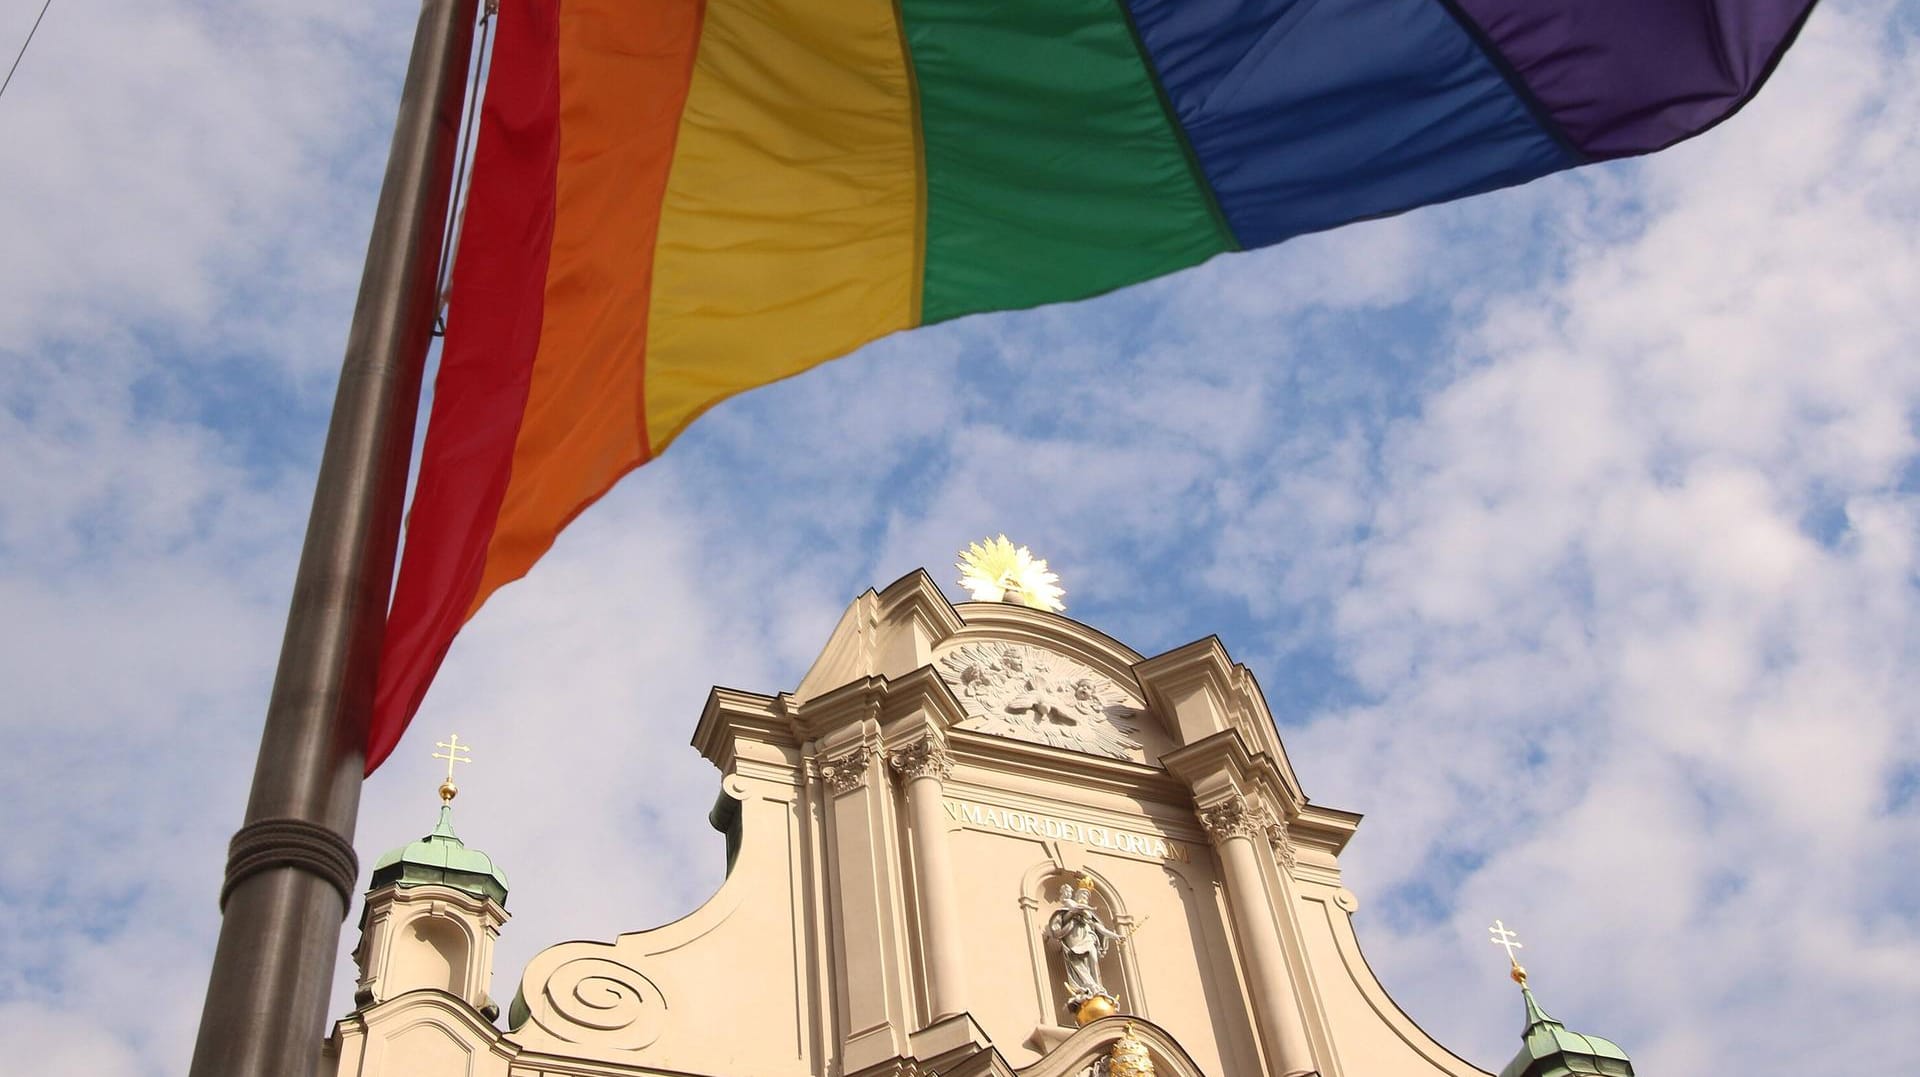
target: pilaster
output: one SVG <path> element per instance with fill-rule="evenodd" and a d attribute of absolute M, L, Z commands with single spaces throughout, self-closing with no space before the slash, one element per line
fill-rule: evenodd
<path fill-rule="evenodd" d="M 909 844 L 920 914 L 920 945 L 928 992 L 927 1007 L 930 1023 L 965 1012 L 964 954 L 943 803 L 943 782 L 952 775 L 953 763 L 940 727 L 929 721 L 914 740 L 890 752 L 889 764 L 904 780 L 911 828 Z"/>
<path fill-rule="evenodd" d="M 1285 864 L 1295 856 L 1283 811 L 1275 802 L 1281 785 L 1267 770 L 1270 764 L 1249 754 L 1237 733 L 1227 729 L 1163 757 L 1168 768 L 1192 788 L 1197 815 L 1217 853 L 1233 931 L 1239 941 L 1247 986 L 1268 1068 L 1275 1077 L 1291 1077 L 1318 1072 L 1302 1011 L 1300 992 L 1289 966 L 1282 931 L 1285 891 L 1274 892 L 1262 863 L 1263 854 Z M 1284 886 L 1281 872 L 1274 872 L 1272 885 Z"/>
<path fill-rule="evenodd" d="M 827 804 L 829 886 L 839 1051 L 843 1072 L 855 1072 L 877 1061 L 906 1054 L 910 1008 L 906 977 L 905 930 L 889 791 L 877 722 L 870 719 L 842 727 L 821 743 L 809 766 Z"/>

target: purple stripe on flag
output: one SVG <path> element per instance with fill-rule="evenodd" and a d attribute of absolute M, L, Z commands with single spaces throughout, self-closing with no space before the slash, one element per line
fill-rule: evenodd
<path fill-rule="evenodd" d="M 1576 147 L 1593 157 L 1617 157 L 1653 151 L 1708 128 L 1739 108 L 1758 89 L 1814 4 L 1814 0 L 1446 0 L 1480 28 Z"/>

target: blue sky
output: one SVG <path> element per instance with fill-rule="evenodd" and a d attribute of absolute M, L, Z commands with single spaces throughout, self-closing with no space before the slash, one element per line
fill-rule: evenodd
<path fill-rule="evenodd" d="M 685 745 L 709 685 L 790 690 L 852 596 L 924 565 L 944 584 L 964 543 L 1002 530 L 1053 562 L 1074 615 L 1150 654 L 1213 632 L 1260 678 L 1309 795 L 1368 815 L 1344 862 L 1369 960 L 1403 1008 L 1469 1060 L 1496 1070 L 1517 1045 L 1520 1010 L 1483 926 L 1497 916 L 1521 929 L 1542 1001 L 1573 1026 L 1619 1039 L 1648 1073 L 1807 1074 L 1862 1041 L 1885 1072 L 1920 1071 L 1920 1046 L 1886 1034 L 1920 1012 L 1920 723 L 1915 722 L 1920 354 L 1920 3 L 1824 3 L 1760 100 L 1715 132 L 1663 154 L 1242 255 L 1086 304 L 970 319 L 900 337 L 717 409 L 574 526 L 530 577 L 500 593 L 458 643 L 411 736 L 367 789 L 358 843 L 364 862 L 433 824 L 431 741 L 452 728 L 477 745 L 458 826 L 516 879 L 493 990 L 510 998 L 525 960 L 548 943 L 648 927 L 692 909 L 719 880 L 723 850 L 704 822 L 716 775 Z M 117 10 L 55 5 L 0 114 L 0 676 L 6 842 L 0 850 L 0 1042 L 18 1068 L 113 1075 L 178 1072 L 190 1050 L 213 932 L 220 861 L 243 802 L 412 19 L 383 7 L 164 1 Z M 0 41 L 18 41 L 38 5 L 0 7 Z"/>

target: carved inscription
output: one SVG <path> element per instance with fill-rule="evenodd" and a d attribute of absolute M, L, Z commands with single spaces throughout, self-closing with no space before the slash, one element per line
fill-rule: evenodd
<path fill-rule="evenodd" d="M 949 817 L 970 827 L 1070 841 L 1086 846 L 1144 858 L 1190 862 L 1191 852 L 1182 844 L 1157 835 L 1059 817 L 1017 811 L 955 799 L 946 799 L 943 804 Z"/>

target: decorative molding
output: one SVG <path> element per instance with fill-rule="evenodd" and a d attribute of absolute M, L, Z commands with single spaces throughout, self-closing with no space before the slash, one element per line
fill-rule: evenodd
<path fill-rule="evenodd" d="M 1143 745 L 1134 737 L 1144 713 L 1139 701 L 1115 681 L 1072 658 L 1028 644 L 1001 640 L 967 643 L 942 655 L 935 666 L 953 691 L 968 717 L 957 727 L 1049 746 L 1137 762 L 1143 758 Z"/>
<path fill-rule="evenodd" d="M 830 785 L 835 792 L 844 793 L 860 787 L 865 784 L 869 766 L 876 753 L 873 746 L 863 741 L 844 753 L 819 762 L 815 769 L 817 774 Z"/>
<path fill-rule="evenodd" d="M 927 776 L 943 782 L 952 775 L 953 760 L 943 737 L 935 730 L 929 729 L 923 737 L 907 746 L 896 749 L 889 755 L 889 765 L 907 781 Z"/>
<path fill-rule="evenodd" d="M 1297 857 L 1286 820 L 1275 814 L 1269 819 L 1265 829 L 1267 838 L 1281 867 L 1291 874 L 1297 863 Z"/>
<path fill-rule="evenodd" d="M 538 992 L 542 1004 L 531 1007 L 532 1020 L 556 1037 L 571 1043 L 621 1050 L 638 1050 L 655 1042 L 664 1030 L 668 1002 L 656 984 L 639 971 L 623 963 L 599 957 L 582 957 L 569 960 L 554 969 Z"/>
<path fill-rule="evenodd" d="M 1249 799 L 1241 793 L 1235 792 L 1209 804 L 1202 804 L 1199 809 L 1200 822 L 1214 843 L 1218 844 L 1236 836 L 1251 840 L 1257 837 L 1268 837 L 1268 826 L 1272 818 L 1263 805 Z"/>

